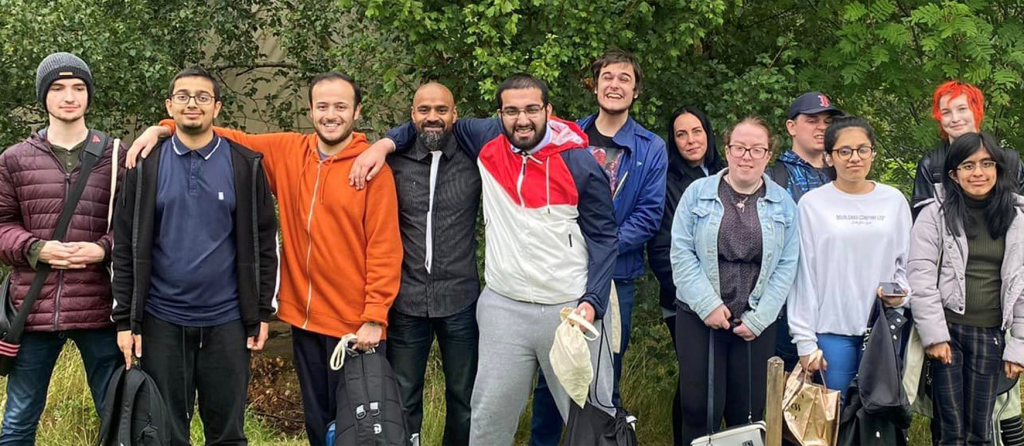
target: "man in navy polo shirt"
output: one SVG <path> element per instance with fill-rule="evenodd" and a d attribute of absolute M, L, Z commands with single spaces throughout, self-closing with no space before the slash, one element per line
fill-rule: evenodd
<path fill-rule="evenodd" d="M 173 79 L 165 107 L 177 125 L 176 135 L 162 141 L 153 155 L 129 172 L 115 212 L 114 291 L 116 302 L 113 317 L 118 326 L 118 343 L 129 368 L 132 354 L 140 357 L 141 367 L 155 380 L 169 411 L 171 445 L 189 445 L 189 428 L 197 391 L 207 444 L 246 445 L 243 427 L 251 350 L 261 350 L 267 334 L 276 277 L 276 217 L 267 181 L 260 163 L 262 156 L 213 133 L 211 124 L 220 110 L 219 89 L 214 79 L 203 69 L 186 69 Z"/>

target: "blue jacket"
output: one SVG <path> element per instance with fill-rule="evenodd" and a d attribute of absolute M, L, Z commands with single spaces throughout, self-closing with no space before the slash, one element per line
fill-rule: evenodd
<path fill-rule="evenodd" d="M 621 179 L 618 192 L 613 201 L 618 229 L 618 255 L 613 275 L 615 280 L 632 280 L 644 275 L 644 246 L 659 230 L 664 209 L 666 173 L 668 168 L 666 145 L 661 138 L 629 118 L 620 130 L 612 137 L 615 143 L 625 147 L 623 160 L 620 164 L 617 177 Z M 596 122 L 596 114 L 578 120 L 577 124 L 585 131 Z"/>
<path fill-rule="evenodd" d="M 670 257 L 678 300 L 686 304 L 703 319 L 723 303 L 720 292 L 718 241 L 720 225 L 724 211 L 723 205 L 718 195 L 719 184 L 728 168 L 713 176 L 696 180 L 684 193 L 673 220 Z M 739 317 L 754 334 L 759 335 L 776 320 L 795 280 L 799 253 L 799 231 L 796 205 L 786 191 L 764 175 L 764 181 L 767 186 L 766 197 L 758 199 L 757 207 L 763 238 L 762 261 L 759 277 L 749 298 L 750 310 Z"/>

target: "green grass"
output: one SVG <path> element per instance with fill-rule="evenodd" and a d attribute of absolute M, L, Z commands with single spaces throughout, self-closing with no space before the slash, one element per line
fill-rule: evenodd
<path fill-rule="evenodd" d="M 637 428 L 640 444 L 647 446 L 669 446 L 671 442 L 671 401 L 674 391 L 677 364 L 668 335 L 657 308 L 656 285 L 652 280 L 641 280 L 638 289 L 639 303 L 634 315 L 634 330 L 631 345 L 627 355 L 622 390 L 624 405 L 639 418 Z M 84 371 L 76 349 L 70 345 L 62 354 L 52 380 L 47 407 L 40 424 L 37 444 L 41 446 L 57 446 L 94 444 L 98 425 L 85 380 Z M 435 349 L 429 360 L 425 390 L 425 418 L 422 432 L 423 446 L 440 445 L 444 420 L 444 386 L 440 360 Z M 285 435 L 248 413 L 246 429 L 251 445 L 299 446 L 305 444 L 304 435 Z M 911 446 L 925 446 L 930 444 L 930 435 L 923 419 L 916 419 L 911 431 Z M 516 445 L 527 445 L 530 413 L 529 405 L 520 422 Z M 192 426 L 192 444 L 203 445 L 202 428 L 197 416 Z M 6 379 L 0 379 L 0 399 L 5 399 Z"/>

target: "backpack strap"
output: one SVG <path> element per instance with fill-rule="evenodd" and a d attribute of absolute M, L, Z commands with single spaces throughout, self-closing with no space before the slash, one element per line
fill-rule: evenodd
<path fill-rule="evenodd" d="M 124 375 L 125 369 L 121 367 L 116 367 L 108 383 L 101 415 L 101 424 L 98 439 L 96 446 L 106 446 L 110 441 L 116 410 L 119 405 L 121 400 L 120 396 L 121 384 Z"/>
<path fill-rule="evenodd" d="M 138 372 L 137 368 L 127 371 L 124 386 L 124 392 L 122 397 L 119 428 L 118 433 L 118 440 L 119 446 L 133 446 L 132 423 L 132 416 L 135 409 L 135 403 L 140 389 L 144 383 L 146 376 Z"/>
<path fill-rule="evenodd" d="M 785 164 L 776 160 L 774 164 L 768 169 L 768 174 L 771 179 L 783 188 L 788 190 L 789 176 L 789 171 Z"/>
<path fill-rule="evenodd" d="M 102 155 L 105 146 L 106 136 L 101 132 L 92 130 L 87 134 L 85 149 L 78 180 L 71 189 L 65 201 L 55 229 L 51 239 L 64 241 L 72 217 L 86 186 L 90 174 Z M 15 344 L 20 344 L 25 324 L 29 315 L 51 269 L 50 265 L 44 262 L 38 265 L 37 272 L 17 314 L 8 332 L 4 334 L 4 341 Z"/>
<path fill-rule="evenodd" d="M 384 396 L 384 374 L 383 361 L 385 360 L 381 354 L 376 352 L 370 353 L 363 353 L 363 362 L 366 368 L 365 381 L 369 407 L 367 408 L 368 414 L 371 418 L 371 424 L 383 426 L 384 422 L 382 415 Z M 375 434 L 376 443 L 381 445 L 385 444 L 384 437 Z M 374 433 L 377 432 L 375 428 Z"/>

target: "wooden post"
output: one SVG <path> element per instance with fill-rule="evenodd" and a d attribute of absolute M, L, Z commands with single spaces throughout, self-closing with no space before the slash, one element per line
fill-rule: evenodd
<path fill-rule="evenodd" d="M 771 357 L 768 362 L 766 408 L 766 413 L 765 417 L 766 425 L 766 446 L 781 446 L 783 424 L 783 401 L 785 377 L 783 360 L 778 357 Z"/>

